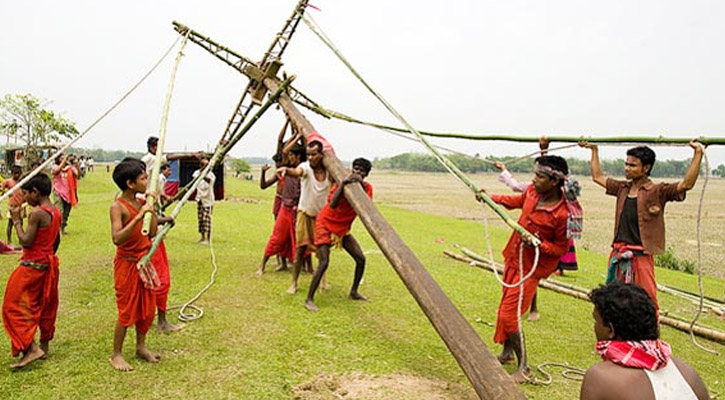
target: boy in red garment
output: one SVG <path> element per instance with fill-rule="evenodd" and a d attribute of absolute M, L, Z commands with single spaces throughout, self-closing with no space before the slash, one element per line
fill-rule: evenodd
<path fill-rule="evenodd" d="M 563 158 L 556 156 L 543 156 L 536 159 L 535 175 L 526 191 L 518 195 L 492 195 L 491 199 L 509 209 L 518 208 L 522 210 L 518 223 L 525 229 L 540 239 L 539 256 L 537 268 L 533 275 L 519 286 L 511 287 L 504 287 L 498 314 L 494 342 L 504 344 L 503 352 L 497 357 L 501 363 L 509 363 L 514 361 L 514 353 L 518 361 L 518 369 L 511 377 L 518 383 L 526 381 L 530 373 L 526 355 L 524 338 L 518 323 L 520 317 L 519 310 L 524 313 L 530 307 L 540 279 L 545 279 L 557 269 L 559 258 L 568 250 L 570 234 L 581 227 L 580 221 L 581 213 L 571 211 L 579 206 L 576 197 L 571 192 L 575 187 L 573 179 L 568 176 L 568 165 Z M 535 251 L 528 238 L 513 231 L 503 252 L 504 264 L 503 281 L 510 285 L 517 285 L 521 279 L 519 262 L 523 262 L 523 271 L 524 277 L 533 269 Z M 523 291 L 522 305 L 518 307 L 520 291 Z"/>
<path fill-rule="evenodd" d="M 314 302 L 314 295 L 329 264 L 330 245 L 338 247 L 341 245 L 356 262 L 354 279 L 349 298 L 353 300 L 367 301 L 368 299 L 357 291 L 364 273 L 365 265 L 365 256 L 357 241 L 350 233 L 351 226 L 357 215 L 355 211 L 343 195 L 344 186 L 350 184 L 360 184 L 368 196 L 372 199 L 373 191 L 372 184 L 363 181 L 368 175 L 371 169 L 371 162 L 363 158 L 356 158 L 352 164 L 352 173 L 338 185 L 333 186 L 328 197 L 327 203 L 319 213 L 315 223 L 315 234 L 314 243 L 317 248 L 317 252 L 319 263 L 318 267 L 313 276 L 305 303 L 305 307 L 310 311 L 320 311 Z"/>
<path fill-rule="evenodd" d="M 20 264 L 13 272 L 9 278 L 3 302 L 2 312 L 4 327 L 11 340 L 11 350 L 14 357 L 22 352 L 23 356 L 20 361 L 11 365 L 12 369 L 21 368 L 46 355 L 48 351 L 49 341 L 54 337 L 56 315 L 58 304 L 58 258 L 55 253 L 58 247 L 60 238 L 59 233 L 63 214 L 51 202 L 49 198 L 52 186 L 50 179 L 46 174 L 38 174 L 22 186 L 22 192 L 25 196 L 25 201 L 36 208 L 29 214 L 27 230 L 23 229 L 20 216 L 20 208 L 11 208 L 11 216 L 19 241 L 23 248 Z M 40 327 L 40 346 L 36 345 L 34 337 Z"/>
<path fill-rule="evenodd" d="M 146 203 L 136 197 L 137 194 L 146 192 L 148 181 L 145 165 L 142 161 L 132 158 L 126 158 L 113 169 L 113 180 L 123 192 L 112 204 L 110 208 L 112 239 L 117 248 L 114 263 L 114 283 L 119 314 L 114 331 L 113 352 L 109 361 L 114 368 L 121 371 L 130 371 L 134 369 L 126 362 L 122 354 L 122 348 L 128 326 L 135 325 L 137 334 L 136 349 L 137 356 L 151 363 L 157 363 L 160 357 L 148 349 L 145 344 L 146 334 L 153 322 L 156 305 L 154 287 L 158 285 L 158 279 L 152 266 L 137 268 L 137 262 L 151 247 L 151 237 L 157 233 L 157 223 L 153 203 Z M 147 212 L 152 212 L 152 220 L 148 237 L 141 234 L 143 216 Z"/>
<path fill-rule="evenodd" d="M 16 165 L 12 167 L 12 177 L 3 181 L 0 185 L 0 191 L 3 193 L 12 188 L 20 181 L 20 177 L 22 173 L 22 168 Z M 9 209 L 21 207 L 24 201 L 24 196 L 22 190 L 17 190 L 8 198 L 8 205 Z M 6 230 L 7 240 L 8 245 L 12 243 L 11 237 L 12 238 L 13 223 L 9 210 L 8 212 L 8 222 Z M 25 217 L 21 213 L 21 218 Z M 20 221 L 22 226 L 22 218 Z"/>

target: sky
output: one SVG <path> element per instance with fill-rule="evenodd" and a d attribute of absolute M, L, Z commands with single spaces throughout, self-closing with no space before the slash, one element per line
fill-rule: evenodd
<path fill-rule="evenodd" d="M 313 0 L 308 12 L 367 81 L 415 127 L 422 130 L 519 135 L 725 137 L 725 2 L 714 0 L 674 1 L 670 0 L 606 1 L 550 0 L 349 1 Z M 31 2 L 3 0 L 0 48 L 0 95 L 27 93 L 53 101 L 51 106 L 84 130 L 140 78 L 178 37 L 170 22 L 176 20 L 253 60 L 259 60 L 294 8 L 296 0 L 233 1 L 149 0 L 142 1 L 38 0 Z M 166 150 L 191 151 L 214 149 L 247 83 L 246 78 L 190 42 L 178 70 L 169 116 Z M 322 105 L 364 120 L 399 125 L 302 22 L 282 58 L 286 73 L 298 75 L 294 85 Z M 144 151 L 147 136 L 157 135 L 176 49 L 123 104 L 77 144 L 82 147 Z M 304 112 L 313 125 L 332 142 L 340 159 L 387 157 L 407 151 L 425 152 L 423 146 L 374 129 L 331 120 Z M 234 156 L 271 156 L 284 118 L 282 111 L 270 109 L 230 154 Z M 535 151 L 536 145 L 509 142 L 434 140 L 439 144 L 470 154 L 516 156 Z M 658 159 L 687 159 L 693 154 L 689 147 L 657 148 Z M 707 150 L 712 166 L 725 162 L 725 148 L 714 146 Z M 601 145 L 604 158 L 623 157 L 626 147 Z M 588 150 L 571 148 L 560 155 L 587 159 Z"/>

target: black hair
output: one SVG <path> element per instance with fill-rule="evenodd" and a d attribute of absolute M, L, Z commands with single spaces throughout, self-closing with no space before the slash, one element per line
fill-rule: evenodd
<path fill-rule="evenodd" d="M 112 177 L 117 186 L 122 190 L 126 190 L 128 188 L 127 181 L 135 181 L 139 175 L 143 174 L 146 170 L 145 164 L 139 159 L 130 157 L 126 157 L 113 169 Z"/>
<path fill-rule="evenodd" d="M 161 165 L 160 170 L 162 171 L 168 168 L 170 168 L 170 164 L 169 163 L 165 163 Z"/>
<path fill-rule="evenodd" d="M 56 165 L 62 164 L 61 163 L 63 158 L 63 154 L 58 154 L 55 159 L 54 161 Z"/>
<path fill-rule="evenodd" d="M 22 185 L 21 188 L 29 192 L 35 189 L 43 196 L 50 196 L 52 188 L 52 184 L 50 178 L 46 174 L 42 173 L 38 173 Z"/>
<path fill-rule="evenodd" d="M 272 160 L 276 163 L 280 163 L 282 161 L 282 157 L 283 158 L 281 153 L 277 153 L 272 156 Z"/>
<path fill-rule="evenodd" d="M 20 173 L 22 173 L 22 167 L 21 167 L 18 165 L 13 165 L 11 169 L 11 173 L 13 173 L 13 174 L 17 172 Z"/>
<path fill-rule="evenodd" d="M 614 282 L 594 289 L 590 292 L 589 297 L 601 317 L 604 324 L 611 324 L 618 340 L 636 341 L 641 340 L 655 340 L 659 338 L 659 329 L 656 310 L 652 300 L 644 289 L 637 285 L 618 282 Z"/>
<path fill-rule="evenodd" d="M 535 162 L 540 165 L 549 167 L 562 173 L 567 176 L 569 173 L 568 165 L 565 159 L 559 156 L 551 155 L 544 156 L 536 157 Z M 559 179 L 559 185 L 563 185 L 563 180 Z"/>
<path fill-rule="evenodd" d="M 290 153 L 297 155 L 300 157 L 300 162 L 302 162 L 306 161 L 306 150 L 303 146 L 299 144 L 295 144 L 290 150 Z"/>
<path fill-rule="evenodd" d="M 147 149 L 150 150 L 151 148 L 151 147 L 159 145 L 158 144 L 159 138 L 154 136 L 150 136 L 147 140 Z"/>
<path fill-rule="evenodd" d="M 368 160 L 364 158 L 360 157 L 362 158 L 357 158 L 353 160 L 352 165 L 353 167 L 357 165 L 358 166 L 365 170 L 366 174 L 370 174 L 369 173 L 372 168 L 372 163 Z"/>
<path fill-rule="evenodd" d="M 656 157 L 655 152 L 650 148 L 646 146 L 636 146 L 638 147 L 630 148 L 626 153 L 626 155 L 638 158 L 641 162 L 643 167 L 649 165 L 650 167 L 647 173 L 648 177 L 650 175 L 654 165 Z"/>
<path fill-rule="evenodd" d="M 307 145 L 309 147 L 316 147 L 321 154 L 323 151 L 323 144 L 318 140 L 312 140 L 314 141 L 310 141 Z"/>

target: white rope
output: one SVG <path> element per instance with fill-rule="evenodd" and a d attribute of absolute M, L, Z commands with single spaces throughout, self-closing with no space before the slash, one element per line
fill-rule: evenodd
<path fill-rule="evenodd" d="M 705 162 L 705 179 L 701 190 L 698 208 L 696 229 L 697 247 L 697 262 L 698 276 L 699 304 L 694 317 L 689 326 L 689 331 L 692 343 L 698 348 L 711 354 L 715 355 L 719 355 L 719 352 L 701 345 L 696 339 L 694 333 L 694 326 L 702 312 L 704 299 L 704 295 L 702 277 L 702 254 L 701 231 L 701 222 L 704 197 L 707 184 L 709 180 L 710 164 L 705 149 L 703 149 L 703 155 Z"/>
<path fill-rule="evenodd" d="M 0 198 L 0 203 L 10 196 L 15 191 L 20 189 L 23 185 L 54 161 L 57 156 L 61 154 L 79 140 L 99 123 L 119 105 L 148 78 L 151 74 L 162 62 L 168 55 L 182 37 L 177 37 L 172 44 L 146 74 L 135 84 L 118 100 L 89 126 L 82 132 L 42 163 L 35 169 L 29 173 L 17 184 L 4 193 Z"/>
<path fill-rule="evenodd" d="M 168 308 L 168 310 L 179 309 L 178 319 L 185 323 L 194 321 L 203 317 L 204 311 L 202 307 L 192 304 L 197 300 L 215 284 L 215 277 L 218 269 L 215 252 L 213 246 L 213 228 L 211 228 L 209 235 L 209 243 L 211 262 L 213 267 L 209 281 L 205 287 L 201 289 L 198 293 L 182 305 L 173 306 Z"/>

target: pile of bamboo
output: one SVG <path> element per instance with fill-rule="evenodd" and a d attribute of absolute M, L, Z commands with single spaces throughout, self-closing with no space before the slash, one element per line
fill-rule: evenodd
<path fill-rule="evenodd" d="M 444 254 L 452 259 L 466 263 L 469 265 L 491 271 L 495 271 L 500 274 L 503 273 L 503 266 L 497 263 L 493 263 L 485 258 L 465 248 L 461 248 L 462 255 L 450 251 L 444 250 Z M 546 279 L 539 282 L 540 287 L 573 297 L 582 300 L 589 301 L 588 294 L 589 290 L 550 279 Z M 725 344 L 725 332 L 695 324 L 692 328 L 693 333 L 698 336 L 723 344 Z M 660 324 L 690 333 L 690 322 L 675 317 L 662 314 L 660 317 Z M 705 310 L 713 312 L 720 316 L 724 315 L 722 305 L 718 306 L 718 302 L 710 301 L 704 303 Z M 663 285 L 658 285 L 658 289 L 664 292 L 672 294 L 678 293 L 687 295 L 690 300 L 696 300 L 699 302 L 699 297 L 695 299 L 693 295 L 680 290 L 667 287 Z"/>

